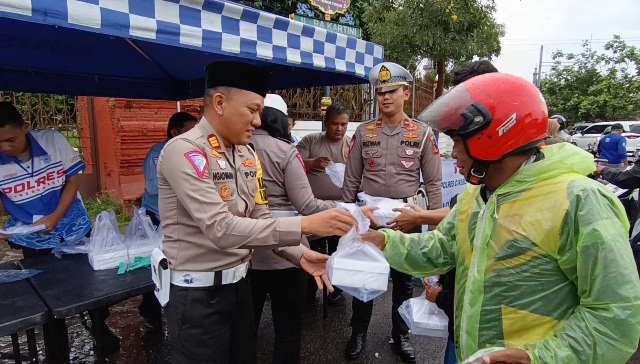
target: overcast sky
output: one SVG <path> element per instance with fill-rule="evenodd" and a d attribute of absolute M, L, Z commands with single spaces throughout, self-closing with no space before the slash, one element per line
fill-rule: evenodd
<path fill-rule="evenodd" d="M 502 54 L 492 61 L 500 72 L 511 73 L 530 80 L 539 60 L 540 45 L 544 45 L 543 62 L 552 62 L 551 54 L 558 49 L 568 52 L 579 52 L 581 40 L 593 38 L 593 48 L 601 50 L 604 43 L 616 34 L 622 36 L 630 44 L 640 47 L 640 0 L 497 0 L 497 21 L 506 25 L 506 34 L 502 41 Z M 543 64 L 542 72 L 548 71 L 550 67 Z"/>

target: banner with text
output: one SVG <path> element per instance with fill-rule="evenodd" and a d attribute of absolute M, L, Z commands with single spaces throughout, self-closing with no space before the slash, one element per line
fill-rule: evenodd
<path fill-rule="evenodd" d="M 464 176 L 459 173 L 455 160 L 442 160 L 442 197 L 443 207 L 449 207 L 451 199 L 462 191 L 466 186 L 466 181 Z"/>
<path fill-rule="evenodd" d="M 320 9 L 323 13 L 328 14 L 345 13 L 349 7 L 351 0 L 311 0 L 311 4 L 316 7 Z"/>

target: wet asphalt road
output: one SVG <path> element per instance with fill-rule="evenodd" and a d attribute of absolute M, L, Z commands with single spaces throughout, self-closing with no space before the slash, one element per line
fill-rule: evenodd
<path fill-rule="evenodd" d="M 321 292 L 317 292 L 315 301 L 307 306 L 303 321 L 302 354 L 302 363 L 318 364 L 331 363 L 350 363 L 343 358 L 344 345 L 350 334 L 349 320 L 351 315 L 351 299 L 349 295 L 343 305 L 328 308 L 328 319 L 322 319 L 322 301 Z M 141 327 L 142 320 L 138 314 L 137 308 L 140 299 L 136 298 L 121 303 L 112 307 L 108 324 L 121 339 L 121 351 L 107 359 L 107 363 L 130 364 L 171 364 L 170 347 L 166 338 L 158 342 L 149 342 L 144 339 Z M 387 293 L 376 299 L 373 316 L 368 335 L 368 341 L 364 352 L 359 360 L 351 363 L 393 364 L 402 362 L 393 352 L 389 343 L 389 336 L 391 328 L 391 282 Z M 93 354 L 91 338 L 80 322 L 79 317 L 75 316 L 68 320 L 70 336 L 72 364 L 87 364 L 96 362 Z M 445 339 L 418 336 L 412 335 L 412 341 L 417 348 L 417 363 L 443 363 Z M 273 327 L 271 319 L 269 302 L 267 301 L 257 340 L 258 363 L 267 364 L 271 362 L 271 349 L 273 345 Z M 6 245 L 0 243 L 0 262 L 18 259 L 22 256 L 4 250 Z M 0 352 L 11 352 L 10 337 L 2 337 L 0 341 Z M 37 332 L 40 359 L 44 358 L 41 333 Z M 640 364 L 640 353 L 637 352 L 629 363 Z M 20 338 L 22 342 L 22 351 L 26 352 L 26 339 L 23 333 Z M 413 293 L 417 296 L 422 292 L 422 288 L 416 286 Z M 1 364 L 13 362 L 0 360 Z"/>
<path fill-rule="evenodd" d="M 338 306 L 328 308 L 328 318 L 322 319 L 322 296 L 320 290 L 316 295 L 316 300 L 307 306 L 303 320 L 302 355 L 302 363 L 351 363 L 343 359 L 344 346 L 350 334 L 349 320 L 351 313 L 350 296 L 346 295 L 346 302 Z M 149 342 L 144 339 L 141 327 L 142 321 L 137 312 L 139 298 L 135 298 L 112 307 L 108 323 L 121 339 L 121 351 L 107 359 L 107 363 L 134 363 L 139 364 L 154 363 L 171 364 L 170 347 L 166 338 L 158 343 Z M 391 286 L 389 291 L 375 301 L 374 313 L 369 332 L 365 351 L 359 360 L 352 363 L 371 363 L 390 364 L 403 362 L 393 353 L 389 343 L 391 307 Z M 91 338 L 77 316 L 68 320 L 70 336 L 72 363 L 85 364 L 94 363 Z M 413 341 L 417 348 L 418 363 L 441 363 L 443 359 L 445 343 L 444 339 L 414 336 Z M 267 301 L 257 340 L 258 363 L 270 364 L 273 341 L 273 326 L 270 313 L 270 305 Z M 0 351 L 10 351 L 11 345 L 9 337 L 0 338 Z M 39 351 L 42 359 L 43 349 L 40 333 L 38 331 Z M 21 335 L 23 349 L 26 353 L 25 336 Z M 417 286 L 414 294 L 420 294 Z"/>

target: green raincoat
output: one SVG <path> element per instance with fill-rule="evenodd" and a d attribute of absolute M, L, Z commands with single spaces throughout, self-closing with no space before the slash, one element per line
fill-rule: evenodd
<path fill-rule="evenodd" d="M 640 336 L 640 285 L 628 238 L 629 224 L 620 201 L 602 185 L 584 176 L 596 170 L 591 155 L 568 143 L 563 143 L 542 148 L 545 159 L 520 168 L 508 181 L 498 188 L 485 204 L 480 195 L 480 186 L 468 186 L 460 195 L 456 206 L 435 231 L 419 234 L 405 234 L 391 230 L 381 230 L 386 236 L 385 256 L 393 269 L 420 277 L 442 274 L 456 267 L 455 310 L 455 342 L 459 359 L 467 358 L 480 349 L 495 346 L 525 349 L 534 363 L 624 363 L 636 350 Z"/>

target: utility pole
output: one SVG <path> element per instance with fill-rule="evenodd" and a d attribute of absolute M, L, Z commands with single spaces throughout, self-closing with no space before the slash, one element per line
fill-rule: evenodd
<path fill-rule="evenodd" d="M 542 70 L 541 72 L 543 53 L 543 45 L 541 45 L 540 48 L 539 62 L 538 66 L 537 79 L 537 85 L 539 89 L 541 86 L 541 78 Z"/>

